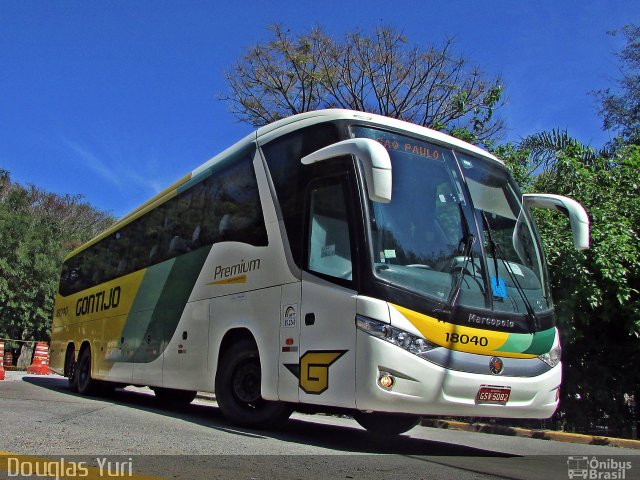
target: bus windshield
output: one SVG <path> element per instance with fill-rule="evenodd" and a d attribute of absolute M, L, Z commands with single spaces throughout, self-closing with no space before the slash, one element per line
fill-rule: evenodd
<path fill-rule="evenodd" d="M 527 313 L 544 311 L 551 308 L 543 260 L 531 217 L 523 207 L 520 195 L 507 170 L 496 162 L 466 155 L 449 148 L 390 132 L 360 126 L 351 128 L 354 136 L 375 139 L 388 149 L 392 163 L 393 179 L 392 201 L 388 203 L 370 202 L 368 225 L 372 248 L 374 274 L 379 279 L 448 304 L 508 312 Z"/>
<path fill-rule="evenodd" d="M 494 310 L 500 310 L 510 312 L 523 312 L 530 308 L 534 311 L 544 311 L 552 308 L 544 259 L 533 220 L 511 176 L 505 168 L 492 161 L 456 152 L 482 233 L 482 242 L 491 284 L 490 290 Z"/>

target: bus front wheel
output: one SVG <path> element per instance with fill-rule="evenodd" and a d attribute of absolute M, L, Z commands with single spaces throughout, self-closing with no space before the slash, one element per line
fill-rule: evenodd
<path fill-rule="evenodd" d="M 289 406 L 284 403 L 264 400 L 261 395 L 261 371 L 259 355 L 255 343 L 250 340 L 243 340 L 228 349 L 224 354 L 219 365 L 215 384 L 215 392 L 218 405 L 224 416 L 233 423 L 241 426 L 257 428 L 273 428 L 281 425 L 290 415 L 292 411 Z"/>
<path fill-rule="evenodd" d="M 378 435 L 399 435 L 408 431 L 415 427 L 420 421 L 422 417 L 410 415 L 374 412 L 369 413 L 358 411 L 353 414 L 356 421 L 369 432 Z"/>

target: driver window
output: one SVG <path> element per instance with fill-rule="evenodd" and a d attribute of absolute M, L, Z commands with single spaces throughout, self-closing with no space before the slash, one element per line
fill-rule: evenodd
<path fill-rule="evenodd" d="M 310 201 L 308 257 L 307 262 L 309 270 L 334 277 L 348 280 L 352 280 L 352 270 L 351 247 L 346 203 L 342 183 L 313 187 L 310 193 Z"/>

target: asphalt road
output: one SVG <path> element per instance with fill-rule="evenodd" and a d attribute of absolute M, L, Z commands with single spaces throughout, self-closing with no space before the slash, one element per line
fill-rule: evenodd
<path fill-rule="evenodd" d="M 235 428 L 225 420 L 212 400 L 199 398 L 187 407 L 175 408 L 160 405 L 148 389 L 127 388 L 105 398 L 80 396 L 69 391 L 64 378 L 55 375 L 36 376 L 7 372 L 7 378 L 0 385 L 0 478 L 32 478 L 37 474 L 35 462 L 48 463 L 67 475 L 49 469 L 50 478 L 78 478 L 85 471 L 69 470 L 70 466 L 87 466 L 96 479 L 118 470 L 131 478 L 155 478 L 326 479 L 375 479 L 379 478 L 410 479 L 542 479 L 569 478 L 569 469 L 581 465 L 574 478 L 640 478 L 640 451 L 627 449 L 418 427 L 399 437 L 383 439 L 372 437 L 351 419 L 297 414 L 278 431 L 261 431 Z M 581 477 L 585 468 L 593 470 L 598 475 Z"/>

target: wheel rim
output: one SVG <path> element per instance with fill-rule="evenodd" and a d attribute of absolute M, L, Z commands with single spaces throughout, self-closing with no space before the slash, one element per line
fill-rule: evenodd
<path fill-rule="evenodd" d="M 240 364 L 233 374 L 232 386 L 234 395 L 239 401 L 248 405 L 256 405 L 261 399 L 260 383 L 261 377 L 260 365 L 254 359 Z"/>

